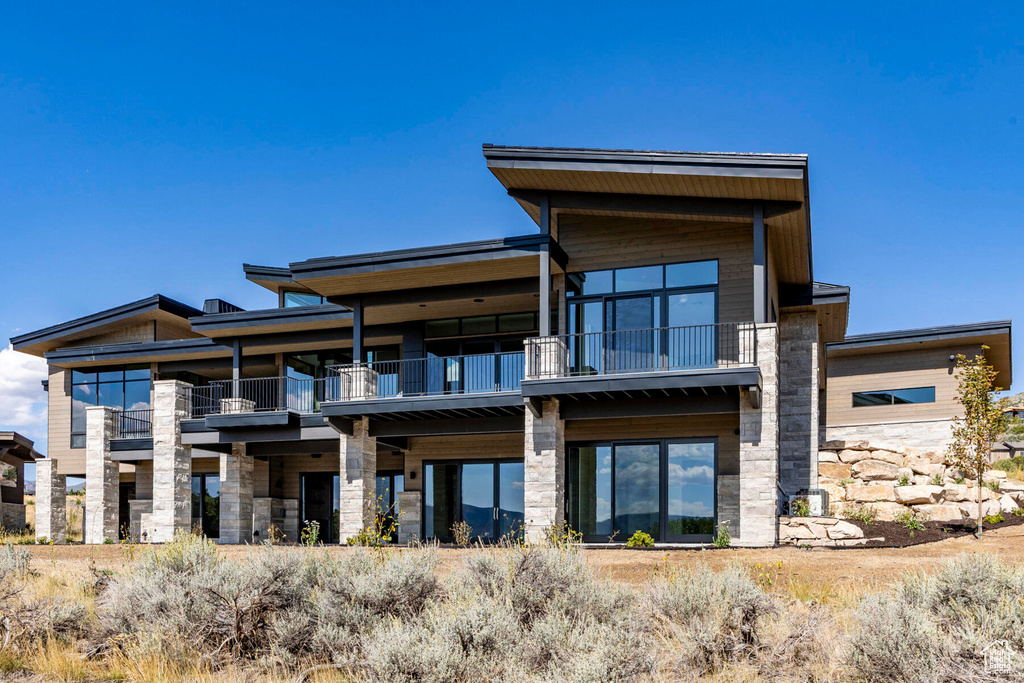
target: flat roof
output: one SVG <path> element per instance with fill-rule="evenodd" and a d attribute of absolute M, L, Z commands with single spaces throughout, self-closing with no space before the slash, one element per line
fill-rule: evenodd
<path fill-rule="evenodd" d="M 178 318 L 187 323 L 188 317 L 202 315 L 202 311 L 162 295 L 155 295 L 73 320 L 14 337 L 10 340 L 14 349 L 42 357 L 46 352 L 56 348 L 64 342 L 98 335 L 138 321 L 153 320 L 162 317 Z"/>
<path fill-rule="evenodd" d="M 332 304 L 321 304 L 312 306 L 289 307 L 209 314 L 189 319 L 194 331 L 211 337 L 259 334 L 268 332 L 289 331 L 335 327 L 338 320 L 352 320 L 353 312 L 341 306 Z"/>
<path fill-rule="evenodd" d="M 839 350 L 880 346 L 913 342 L 954 340 L 996 334 L 1011 334 L 1012 321 L 1008 320 L 995 321 L 909 329 L 847 336 L 843 341 L 828 344 L 829 349 Z"/>
<path fill-rule="evenodd" d="M 46 362 L 55 365 L 95 364 L 102 363 L 135 362 L 146 360 L 170 360 L 176 358 L 204 358 L 231 354 L 231 348 L 220 344 L 208 337 L 194 337 L 189 339 L 113 344 L 83 347 L 71 347 L 56 349 L 45 353 Z"/>
<path fill-rule="evenodd" d="M 1008 320 L 993 321 L 909 329 L 847 336 L 844 340 L 827 344 L 827 351 L 830 355 L 843 356 L 861 355 L 953 346 L 960 344 L 975 344 L 989 346 L 986 357 L 999 374 L 996 380 L 998 386 L 1007 389 L 1012 383 L 1012 321 Z"/>

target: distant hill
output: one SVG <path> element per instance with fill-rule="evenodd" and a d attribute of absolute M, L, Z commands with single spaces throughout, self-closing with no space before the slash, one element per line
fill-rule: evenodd
<path fill-rule="evenodd" d="M 1008 397 L 1011 406 L 1024 406 L 1024 392 L 1022 392 Z"/>
<path fill-rule="evenodd" d="M 24 493 L 27 495 L 35 495 L 36 485 L 34 480 L 26 480 L 24 483 Z"/>

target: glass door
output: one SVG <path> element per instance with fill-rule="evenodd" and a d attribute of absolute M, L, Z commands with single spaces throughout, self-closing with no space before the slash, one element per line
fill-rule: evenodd
<path fill-rule="evenodd" d="M 307 523 L 315 522 L 319 523 L 319 539 L 323 542 L 339 542 L 338 533 L 339 529 L 336 518 L 337 506 L 335 505 L 336 491 L 339 487 L 338 477 L 329 473 L 310 473 L 300 475 L 301 488 L 300 493 L 300 532 Z"/>
<path fill-rule="evenodd" d="M 468 526 L 471 540 L 489 542 L 510 534 L 520 535 L 525 520 L 524 465 L 522 460 L 503 460 L 499 461 L 469 461 L 429 462 L 424 464 L 424 538 L 451 541 L 454 535 L 453 528 L 464 521 Z"/>
<path fill-rule="evenodd" d="M 608 300 L 608 319 L 612 324 L 609 341 L 610 356 L 608 363 L 610 372 L 626 372 L 648 370 L 658 366 L 658 341 L 653 329 L 659 326 L 660 311 L 656 303 L 661 297 L 649 295 L 618 297 Z"/>
<path fill-rule="evenodd" d="M 715 365 L 717 355 L 716 294 L 713 290 L 704 292 L 674 293 L 667 294 L 667 338 L 663 341 L 666 351 L 668 369 L 710 367 Z"/>
<path fill-rule="evenodd" d="M 614 446 L 614 493 L 615 529 L 621 535 L 615 540 L 626 540 L 637 531 L 643 531 L 656 539 L 660 539 L 660 470 L 659 443 L 644 444 L 623 444 Z"/>
<path fill-rule="evenodd" d="M 668 442 L 667 447 L 667 541 L 701 541 L 715 533 L 716 487 L 715 448 L 714 442 L 692 442 L 680 443 Z"/>

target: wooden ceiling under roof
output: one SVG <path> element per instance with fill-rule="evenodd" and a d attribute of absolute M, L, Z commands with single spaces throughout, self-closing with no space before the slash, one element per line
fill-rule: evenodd
<path fill-rule="evenodd" d="M 701 155 L 593 150 L 553 150 L 529 148 L 500 148 L 487 146 L 484 150 L 489 169 L 507 190 L 528 190 L 552 192 L 599 193 L 626 195 L 754 200 L 766 202 L 799 202 L 804 208 L 765 219 L 772 248 L 779 257 L 779 278 L 786 283 L 809 284 L 812 276 L 806 190 L 807 184 L 806 157 L 799 155 Z M 673 213 L 671 217 L 709 222 L 753 222 L 746 218 Z M 515 199 L 537 223 L 540 219 L 538 207 L 524 198 Z M 588 215 L 608 215 L 615 212 L 574 209 L 572 213 Z M 665 214 L 634 211 L 620 215 L 670 217 Z"/>

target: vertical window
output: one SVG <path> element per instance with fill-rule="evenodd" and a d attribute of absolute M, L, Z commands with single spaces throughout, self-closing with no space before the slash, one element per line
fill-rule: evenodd
<path fill-rule="evenodd" d="M 200 527 L 207 538 L 219 538 L 219 530 L 220 478 L 215 474 L 193 474 L 191 480 L 192 506 L 192 520 L 193 528 Z"/>
<path fill-rule="evenodd" d="M 935 403 L 935 387 L 920 387 L 914 388 L 857 392 L 852 393 L 852 407 L 864 407 L 884 405 L 895 405 L 925 403 Z"/>

